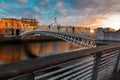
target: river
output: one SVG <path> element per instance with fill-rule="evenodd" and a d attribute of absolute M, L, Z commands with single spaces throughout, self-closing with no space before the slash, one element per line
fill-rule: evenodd
<path fill-rule="evenodd" d="M 52 55 L 57 54 L 59 54 L 63 52 L 75 49 L 79 48 L 78 47 L 67 42 L 63 41 L 45 41 L 43 42 L 39 41 L 41 42 L 37 42 L 21 43 L 11 43 L 1 44 L 0 47 L 0 64 L 4 64 L 18 61 L 32 59 L 32 58 L 43 57 Z"/>

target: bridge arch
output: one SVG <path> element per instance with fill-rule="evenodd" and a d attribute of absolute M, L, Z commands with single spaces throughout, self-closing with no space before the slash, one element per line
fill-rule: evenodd
<path fill-rule="evenodd" d="M 33 34 L 38 34 L 45 35 L 49 34 L 49 35 L 63 40 L 78 46 L 81 47 L 87 48 L 91 48 L 96 47 L 95 39 L 93 37 L 86 35 L 82 35 L 74 33 L 75 34 L 66 32 L 61 32 L 57 31 L 59 32 L 53 31 L 46 31 L 34 30 L 30 30 L 32 31 L 27 31 L 21 34 L 20 33 L 20 38 L 23 39 L 27 36 Z"/>
<path fill-rule="evenodd" d="M 29 35 L 36 34 L 45 35 L 49 34 L 48 31 L 39 31 L 31 30 L 33 31 L 28 31 L 21 34 L 20 33 L 20 38 L 23 39 L 27 37 Z"/>

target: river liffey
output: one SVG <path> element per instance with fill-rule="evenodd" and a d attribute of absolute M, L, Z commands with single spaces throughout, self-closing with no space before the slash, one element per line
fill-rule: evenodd
<path fill-rule="evenodd" d="M 57 54 L 63 53 L 63 52 L 75 49 L 79 48 L 78 47 L 67 42 L 63 41 L 45 41 L 43 42 L 39 41 L 41 42 L 37 42 L 21 43 L 13 43 L 1 44 L 0 47 L 0 64 L 4 64 L 13 62 L 17 61 L 26 60 L 39 57 L 43 57 Z"/>

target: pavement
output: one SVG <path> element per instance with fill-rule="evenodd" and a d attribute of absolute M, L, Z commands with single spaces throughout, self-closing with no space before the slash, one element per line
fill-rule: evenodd
<path fill-rule="evenodd" d="M 114 75 L 110 80 L 120 80 L 120 71 Z"/>

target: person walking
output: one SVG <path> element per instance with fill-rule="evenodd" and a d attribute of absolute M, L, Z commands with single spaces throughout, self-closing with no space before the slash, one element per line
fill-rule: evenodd
<path fill-rule="evenodd" d="M 68 26 L 66 26 L 66 32 L 68 32 Z"/>
<path fill-rule="evenodd" d="M 72 30 L 73 35 L 75 31 L 74 26 L 73 25 Z"/>
<path fill-rule="evenodd" d="M 60 30 L 60 26 L 58 24 L 57 29 L 59 33 Z"/>
<path fill-rule="evenodd" d="M 50 29 L 51 25 L 48 25 L 48 29 L 50 32 Z"/>

